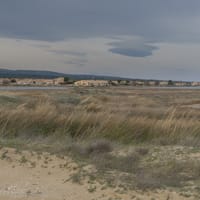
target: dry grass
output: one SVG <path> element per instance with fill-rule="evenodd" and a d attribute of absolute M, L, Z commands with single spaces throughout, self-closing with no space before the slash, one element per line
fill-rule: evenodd
<path fill-rule="evenodd" d="M 95 89 L 93 88 L 81 91 L 77 89 L 69 89 L 65 91 L 43 91 L 11 92 L 1 92 L 0 101 L 0 136 L 18 136 L 25 135 L 29 137 L 38 136 L 50 136 L 54 135 L 63 136 L 67 135 L 73 138 L 95 137 L 106 138 L 126 143 L 134 143 L 142 142 L 164 144 L 173 144 L 196 145 L 200 145 L 200 139 L 199 135 L 200 129 L 199 119 L 200 115 L 200 110 L 188 107 L 188 105 L 197 104 L 200 97 L 200 92 L 196 90 L 179 91 L 179 96 L 176 90 L 145 90 L 120 88 L 118 89 Z"/>

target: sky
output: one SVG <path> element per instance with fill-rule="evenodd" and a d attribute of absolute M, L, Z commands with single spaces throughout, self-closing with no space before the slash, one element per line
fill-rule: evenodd
<path fill-rule="evenodd" d="M 189 80 L 200 81 L 200 0 L 86 0 L 0 0 L 0 68 L 17 69 L 48 70 L 67 73 L 82 74 L 110 75 L 134 78 Z"/>

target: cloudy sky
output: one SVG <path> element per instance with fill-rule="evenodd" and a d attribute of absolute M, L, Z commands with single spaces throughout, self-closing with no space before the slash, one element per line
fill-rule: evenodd
<path fill-rule="evenodd" d="M 136 78 L 176 79 L 177 80 L 200 80 L 200 0 L 13 0 L 0 0 L 0 68 L 17 69 L 24 69 L 49 70 L 68 73 L 75 73 L 113 75 Z"/>

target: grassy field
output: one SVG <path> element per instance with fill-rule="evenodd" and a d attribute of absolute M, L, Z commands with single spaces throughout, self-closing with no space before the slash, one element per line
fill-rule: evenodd
<path fill-rule="evenodd" d="M 133 189 L 145 190 L 168 189 L 176 190 L 181 195 L 188 198 L 196 199 L 200 199 L 200 90 L 178 89 L 144 89 L 128 87 L 115 87 L 111 88 L 68 88 L 65 90 L 56 91 L 52 90 L 36 91 L 0 91 L 0 145 L 28 149 L 36 151 L 46 151 L 57 154 L 68 154 L 79 164 L 80 168 L 71 178 L 72 182 L 81 183 L 87 176 L 91 182 L 96 181 L 106 183 L 106 187 L 124 188 L 122 192 Z M 82 169 L 89 164 L 95 168 L 95 172 Z"/>
<path fill-rule="evenodd" d="M 39 137 L 55 136 L 59 139 L 61 137 L 68 137 L 73 139 L 94 138 L 106 138 L 119 142 L 132 144 L 137 143 L 159 144 L 164 145 L 171 144 L 190 145 L 192 146 L 200 144 L 200 125 L 199 121 L 200 113 L 200 109 L 191 107 L 200 103 L 200 91 L 196 90 L 173 90 L 118 88 L 107 89 L 101 88 L 97 89 L 93 88 L 88 89 L 84 88 L 70 88 L 65 91 L 33 91 L 1 92 L 0 97 L 0 135 L 8 137 L 16 136 Z"/>

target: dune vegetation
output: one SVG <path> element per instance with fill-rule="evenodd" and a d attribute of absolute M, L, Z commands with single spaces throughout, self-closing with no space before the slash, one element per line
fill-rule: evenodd
<path fill-rule="evenodd" d="M 127 89 L 123 88 L 101 89 L 91 88 L 89 89 L 77 88 L 61 91 L 35 91 L 1 92 L 0 99 L 0 135 L 3 137 L 14 137 L 18 136 L 29 137 L 34 137 L 38 136 L 43 137 L 57 136 L 57 139 L 66 136 L 73 139 L 96 138 L 105 138 L 117 141 L 123 143 L 145 143 L 167 145 L 167 144 L 196 145 L 200 145 L 200 125 L 199 121 L 200 113 L 200 109 L 198 109 L 198 103 L 200 103 L 200 92 L 197 90 L 173 90 Z M 197 107 L 191 107 L 197 104 Z"/>
<path fill-rule="evenodd" d="M 75 87 L 64 90 L 16 91 L 1 91 L 0 98 L 0 145 L 18 148 L 30 149 L 36 151 L 47 151 L 58 155 L 66 154 L 70 155 L 79 164 L 80 168 L 71 178 L 72 182 L 81 183 L 86 176 L 93 181 L 106 182 L 106 186 L 123 188 L 123 192 L 130 189 L 137 189 L 144 190 L 149 189 L 178 188 L 179 194 L 183 196 L 194 197 L 199 198 L 200 157 L 196 157 L 200 151 L 200 91 L 193 89 L 144 89 L 128 87 L 98 88 L 81 88 Z M 88 164 L 95 167 L 95 172 L 92 170 L 83 170 Z"/>

